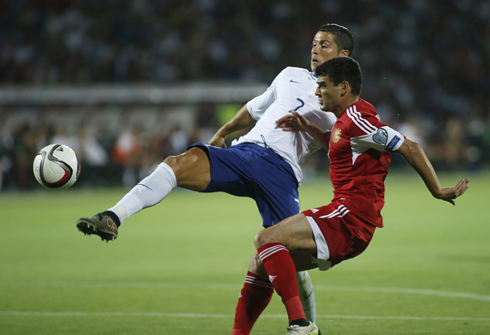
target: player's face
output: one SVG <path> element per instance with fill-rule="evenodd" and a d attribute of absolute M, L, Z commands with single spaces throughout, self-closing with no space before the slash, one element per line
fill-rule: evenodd
<path fill-rule="evenodd" d="M 317 66 L 321 65 L 322 63 L 335 57 L 339 56 L 339 51 L 337 45 L 334 41 L 334 36 L 331 32 L 326 32 L 318 31 L 315 36 L 312 43 L 311 56 L 311 68 L 313 72 L 315 71 Z"/>
<path fill-rule="evenodd" d="M 340 105 L 341 101 L 341 85 L 335 86 L 333 82 L 330 81 L 328 76 L 319 76 L 317 80 L 317 89 L 315 93 L 319 99 L 319 103 L 321 110 L 328 112 L 335 112 Z"/>

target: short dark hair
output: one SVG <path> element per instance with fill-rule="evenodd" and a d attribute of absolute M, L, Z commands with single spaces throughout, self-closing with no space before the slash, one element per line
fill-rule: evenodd
<path fill-rule="evenodd" d="M 316 68 L 315 73 L 319 76 L 328 76 L 328 79 L 337 87 L 341 82 L 346 81 L 348 82 L 351 88 L 351 93 L 356 96 L 360 95 L 362 87 L 362 74 L 360 66 L 357 61 L 350 57 L 340 57 L 336 57 L 329 60 L 320 65 Z"/>
<path fill-rule="evenodd" d="M 333 23 L 328 23 L 320 26 L 318 30 L 319 31 L 332 33 L 334 36 L 334 41 L 337 45 L 339 51 L 344 50 L 348 50 L 350 56 L 352 55 L 354 48 L 354 39 L 353 35 L 346 27 Z"/>

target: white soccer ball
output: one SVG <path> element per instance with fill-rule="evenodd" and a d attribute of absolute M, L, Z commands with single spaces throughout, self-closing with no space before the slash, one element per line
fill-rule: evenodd
<path fill-rule="evenodd" d="M 74 151 L 68 146 L 61 144 L 50 144 L 39 151 L 34 160 L 33 167 L 34 176 L 39 183 L 46 188 L 54 190 L 58 190 L 67 189 L 75 183 L 80 173 L 80 163 Z"/>

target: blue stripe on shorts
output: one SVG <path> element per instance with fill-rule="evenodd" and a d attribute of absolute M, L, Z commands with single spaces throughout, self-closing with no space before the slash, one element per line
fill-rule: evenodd
<path fill-rule="evenodd" d="M 300 212 L 298 189 L 298 182 L 290 165 L 271 149 L 252 143 L 242 143 L 226 149 L 205 145 L 201 143 L 196 143 L 188 147 L 199 147 L 207 152 L 210 161 L 211 171 L 211 181 L 204 192 L 225 192 L 236 196 L 249 197 L 255 200 L 263 221 L 263 227 L 270 226 Z"/>

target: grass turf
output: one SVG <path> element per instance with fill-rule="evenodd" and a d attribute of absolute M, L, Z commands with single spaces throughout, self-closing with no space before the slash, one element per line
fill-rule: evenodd
<path fill-rule="evenodd" d="M 233 313 L 249 260 L 254 251 L 253 236 L 261 229 L 259 216 L 252 200 L 221 194 L 199 194 L 178 189 L 160 204 L 144 211 L 124 222 L 117 241 L 106 244 L 96 237 L 86 237 L 76 231 L 75 222 L 78 217 L 90 215 L 113 205 L 127 190 L 88 190 L 75 188 L 59 192 L 4 193 L 0 195 L 0 334 L 230 334 L 233 323 Z M 457 201 L 456 207 L 432 198 L 418 176 L 411 172 L 391 174 L 387 180 L 386 204 L 383 213 L 386 228 L 378 229 L 369 248 L 357 258 L 345 262 L 325 273 L 317 271 L 310 272 L 315 288 L 319 326 L 325 334 L 487 334 L 490 327 L 490 261 L 488 192 L 490 185 L 490 174 L 471 175 L 469 192 Z M 284 334 L 287 321 L 281 299 L 276 294 L 251 334 Z M 329 180 L 321 179 L 304 184 L 300 189 L 303 209 L 327 204 L 332 196 Z M 442 184 L 453 186 L 465 173 L 441 175 Z"/>

